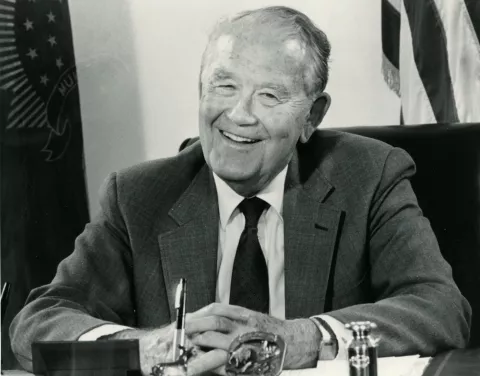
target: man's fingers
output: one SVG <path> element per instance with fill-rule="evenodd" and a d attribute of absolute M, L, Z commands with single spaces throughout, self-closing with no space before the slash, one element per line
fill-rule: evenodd
<path fill-rule="evenodd" d="M 230 335 L 225 334 L 212 331 L 209 331 L 198 335 L 191 339 L 192 343 L 200 347 L 212 348 L 217 349 L 221 349 L 227 351 L 234 338 Z"/>
<path fill-rule="evenodd" d="M 224 366 L 227 360 L 227 352 L 219 349 L 215 349 L 193 359 L 188 362 L 187 373 L 188 376 L 192 376 L 200 374 L 204 372 L 215 370 Z"/>
<path fill-rule="evenodd" d="M 237 325 L 231 320 L 227 318 L 219 316 L 209 316 L 205 317 L 199 318 L 194 318 L 186 321 L 185 326 L 185 333 L 188 335 L 204 332 L 210 331 L 214 331 L 227 333 L 233 331 Z"/>
<path fill-rule="evenodd" d="M 209 305 L 200 309 L 193 313 L 189 314 L 190 319 L 211 316 L 221 316 L 229 318 L 233 320 L 242 321 L 246 321 L 250 317 L 256 313 L 243 307 L 218 303 L 213 303 Z"/>

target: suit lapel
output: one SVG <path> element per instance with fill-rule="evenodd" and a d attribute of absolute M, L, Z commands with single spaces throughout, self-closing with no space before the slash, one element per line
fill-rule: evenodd
<path fill-rule="evenodd" d="M 200 171 L 190 186 L 172 208 L 168 214 L 180 225 L 173 230 L 163 233 L 158 236 L 164 278 L 170 307 L 171 317 L 175 317 L 174 312 L 175 289 L 180 278 L 184 277 L 187 281 L 188 296 L 187 303 L 187 312 L 193 312 L 215 301 L 218 242 L 218 228 L 219 218 L 216 191 L 212 176 L 206 164 Z"/>
<path fill-rule="evenodd" d="M 330 273 L 337 235 L 342 215 L 341 211 L 324 203 L 328 196 L 333 190 L 332 186 L 316 169 L 304 184 L 300 182 L 297 157 L 295 155 L 288 170 L 285 188 L 283 212 L 284 224 L 285 289 L 286 318 L 306 317 L 325 312 L 325 298 L 327 294 Z"/>

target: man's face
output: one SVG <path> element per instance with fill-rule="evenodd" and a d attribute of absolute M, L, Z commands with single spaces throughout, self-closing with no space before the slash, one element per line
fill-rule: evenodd
<path fill-rule="evenodd" d="M 206 162 L 215 173 L 243 195 L 253 194 L 268 184 L 289 162 L 298 140 L 306 141 L 317 124 L 312 125 L 309 119 L 312 102 L 307 96 L 305 89 L 304 74 L 304 52 L 300 44 L 295 40 L 280 40 L 276 31 L 266 29 L 246 31 L 245 26 L 241 32 L 233 30 L 212 41 L 205 61 L 201 79 L 202 84 L 200 104 L 200 137 Z"/>

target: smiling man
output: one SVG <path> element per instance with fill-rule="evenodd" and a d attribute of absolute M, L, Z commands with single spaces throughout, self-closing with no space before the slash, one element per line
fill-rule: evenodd
<path fill-rule="evenodd" d="M 148 162 L 111 175 L 105 182 L 101 212 L 77 239 L 74 253 L 60 264 L 52 284 L 33 290 L 26 305 L 11 325 L 12 346 L 24 368 L 31 369 L 31 343 L 36 340 L 87 340 L 125 338 L 139 338 L 143 373 L 149 374 L 155 364 L 170 359 L 174 313 L 174 289 L 181 276 L 188 280 L 186 342 L 197 350 L 189 365 L 190 375 L 210 371 L 223 373 L 229 345 L 238 334 L 260 330 L 282 335 L 287 345 L 285 368 L 313 367 L 319 359 L 345 358 L 346 322 L 361 320 L 375 321 L 381 334 L 379 356 L 415 354 L 430 355 L 443 350 L 467 346 L 471 309 L 452 280 L 451 269 L 442 257 L 427 218 L 423 217 L 409 182 L 415 170 L 412 159 L 403 151 L 370 139 L 329 130 L 316 130 L 329 107 L 330 98 L 324 90 L 328 79 L 329 42 L 326 37 L 304 14 L 285 7 L 272 7 L 246 12 L 220 22 L 211 34 L 202 61 L 200 81 L 200 139 L 174 157 Z"/>
<path fill-rule="evenodd" d="M 306 142 L 321 120 L 329 105 L 329 96 L 314 87 L 309 88 L 307 82 L 314 85 L 306 67 L 306 49 L 301 40 L 290 34 L 287 23 L 273 28 L 268 22 L 258 26 L 256 17 L 244 19 L 233 23 L 221 24 L 211 37 L 211 41 L 205 53 L 201 76 L 200 123 L 200 138 L 205 158 L 211 169 L 235 191 L 244 196 L 253 195 L 269 184 L 288 164 L 291 159 L 298 141 Z M 326 38 L 324 55 L 330 53 Z M 323 72 L 326 81 L 327 69 L 326 65 Z"/>

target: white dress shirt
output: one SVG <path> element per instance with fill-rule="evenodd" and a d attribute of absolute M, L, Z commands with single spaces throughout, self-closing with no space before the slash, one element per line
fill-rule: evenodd
<path fill-rule="evenodd" d="M 270 315 L 279 319 L 285 320 L 284 238 L 284 224 L 282 215 L 283 207 L 284 188 L 287 171 L 286 166 L 272 181 L 269 185 L 255 196 L 269 203 L 268 209 L 263 212 L 259 220 L 258 227 L 259 242 L 266 260 L 268 271 L 270 302 Z M 217 266 L 216 302 L 229 304 L 232 271 L 236 252 L 240 237 L 245 225 L 245 217 L 237 207 L 245 197 L 239 195 L 215 174 L 213 174 L 218 196 L 219 212 L 219 234 Z M 350 334 L 341 322 L 324 313 L 321 318 L 330 325 L 338 340 L 338 352 L 337 359 L 346 359 L 346 342 Z M 95 328 L 81 336 L 78 340 L 95 340 L 102 336 L 114 333 L 128 328 L 120 325 L 109 324 Z M 325 329 L 321 329 L 324 337 L 329 336 Z"/>
<path fill-rule="evenodd" d="M 285 319 L 284 267 L 284 246 L 282 209 L 283 205 L 283 192 L 287 169 L 285 167 L 274 179 L 269 185 L 256 196 L 270 205 L 262 214 L 259 219 L 257 232 L 261 248 L 264 254 L 268 270 L 270 305 L 270 315 L 280 319 Z M 225 304 L 229 304 L 232 271 L 235 257 L 241 234 L 245 226 L 245 218 L 238 207 L 244 197 L 239 195 L 227 185 L 224 181 L 214 174 L 214 178 L 217 191 L 219 207 L 219 237 L 218 248 L 216 301 Z"/>

